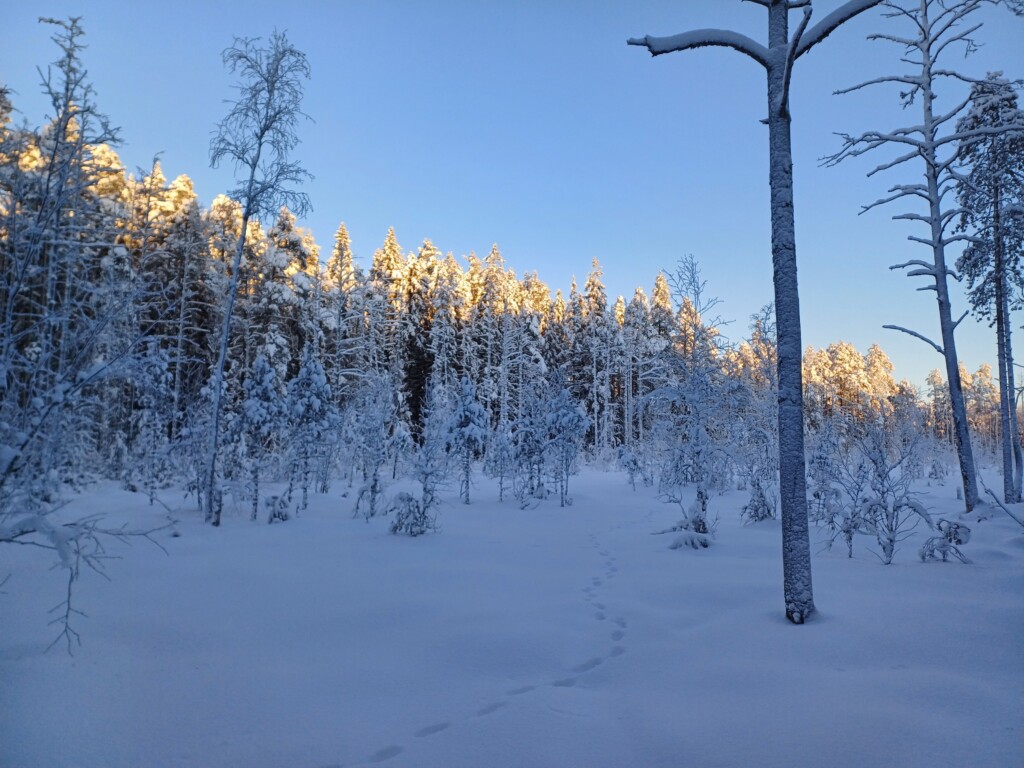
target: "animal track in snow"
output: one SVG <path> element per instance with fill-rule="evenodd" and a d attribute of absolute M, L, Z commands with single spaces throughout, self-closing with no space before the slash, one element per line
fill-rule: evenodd
<path fill-rule="evenodd" d="M 376 752 L 368 758 L 367 762 L 372 763 L 379 763 L 393 758 L 402 752 L 403 748 L 397 745 L 392 745 Z"/>
<path fill-rule="evenodd" d="M 577 673 L 581 673 L 589 671 L 595 668 L 603 663 L 603 659 L 595 657 L 573 668 L 572 671 Z"/>
<path fill-rule="evenodd" d="M 618 644 L 626 635 L 627 620 L 616 616 L 612 621 L 618 627 L 607 635 L 615 643 L 606 655 L 588 659 L 570 668 L 572 675 L 552 680 L 546 685 L 558 688 L 572 688 L 580 681 L 578 676 L 592 671 L 610 659 L 626 654 L 626 646 Z M 591 545 L 602 558 L 603 575 L 590 578 L 591 583 L 581 589 L 587 603 L 595 609 L 593 616 L 596 621 L 606 621 L 608 617 L 606 604 L 597 600 L 597 594 L 604 585 L 606 580 L 618 573 L 617 560 L 608 549 L 601 548 L 595 535 L 590 534 Z M 375 764 L 387 762 L 404 752 L 404 746 L 394 744 L 378 750 L 364 760 L 362 764 Z M 427 738 L 452 728 L 452 722 L 444 721 L 422 727 L 413 733 L 414 738 Z M 498 700 L 480 707 L 468 720 L 487 716 L 508 706 L 510 702 L 506 700 Z M 538 689 L 538 685 L 523 685 L 504 692 L 506 696 L 521 696 Z M 345 768 L 339 763 L 322 768 Z"/>
<path fill-rule="evenodd" d="M 476 716 L 485 716 L 505 707 L 508 703 L 504 701 L 497 701 L 483 707 L 476 712 Z"/>
<path fill-rule="evenodd" d="M 420 738 L 430 736 L 445 730 L 450 727 L 450 722 L 443 722 L 433 725 L 427 726 L 415 732 L 415 737 Z"/>

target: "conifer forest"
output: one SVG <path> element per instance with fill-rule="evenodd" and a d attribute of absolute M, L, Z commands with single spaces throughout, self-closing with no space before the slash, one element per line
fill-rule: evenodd
<path fill-rule="evenodd" d="M 194 162 L 231 169 L 236 187 L 203 201 L 186 172 L 124 166 L 118 125 L 89 78 L 91 17 L 46 19 L 53 43 L 37 60 L 49 111 L 41 118 L 19 112 L 19 95 L 0 82 L 0 766 L 325 766 L 1015 765 L 1024 760 L 1021 721 L 1024 534 L 1021 365 L 1013 356 L 1024 304 L 1024 117 L 1016 71 L 974 73 L 962 54 L 984 38 L 972 14 L 991 4 L 1024 33 L 1019 3 L 978 0 L 757 0 L 745 13 L 769 22 L 766 45 L 731 30 L 681 28 L 629 40 L 631 54 L 691 77 L 703 47 L 743 54 L 767 72 L 772 274 L 761 311 L 732 324 L 697 255 L 683 254 L 624 295 L 609 294 L 599 259 L 577 265 L 582 281 L 551 287 L 539 271 L 517 271 L 514 253 L 459 254 L 388 228 L 374 253 L 356 254 L 341 210 L 333 234 L 308 228 L 310 168 L 295 159 L 305 129 L 304 88 L 320 74 L 286 31 L 228 41 L 222 61 L 235 86 L 210 122 L 210 154 Z M 898 265 L 928 297 L 938 332 L 894 326 L 865 350 L 839 338 L 819 349 L 801 342 L 790 150 L 790 84 L 848 40 L 841 26 L 869 17 L 881 43 L 903 51 L 899 72 L 846 89 L 898 84 L 907 127 L 839 135 L 827 164 L 896 172 L 899 182 L 864 210 L 882 206 L 905 225 L 919 257 Z M 901 332 L 931 347 L 936 366 L 924 383 L 897 378 L 884 341 Z M 954 332 L 961 323 L 982 323 L 992 339 L 987 362 L 972 370 L 958 359 Z"/>

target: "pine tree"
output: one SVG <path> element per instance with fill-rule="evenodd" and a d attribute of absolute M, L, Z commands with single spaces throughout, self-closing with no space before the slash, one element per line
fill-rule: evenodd
<path fill-rule="evenodd" d="M 780 467 L 783 508 L 783 552 L 786 616 L 795 623 L 801 624 L 814 612 L 806 506 L 801 371 L 801 333 L 796 258 L 792 166 L 790 92 L 791 79 L 796 62 L 849 20 L 877 4 L 882 0 L 849 0 L 810 28 L 811 3 L 765 0 L 759 3 L 767 10 L 768 46 L 729 30 L 706 29 L 669 37 L 630 39 L 627 44 L 643 46 L 653 55 L 713 46 L 731 48 L 763 66 L 767 77 L 769 151 L 775 303 L 778 337 Z M 789 12 L 802 6 L 804 15 L 792 38 L 789 32 Z"/>
<path fill-rule="evenodd" d="M 957 260 L 957 267 L 967 280 L 969 297 L 974 314 L 991 321 L 996 330 L 999 387 L 1003 496 L 1006 503 L 1020 501 L 1024 462 L 1018 429 L 1010 315 L 1013 308 L 1012 294 L 1024 287 L 1024 115 L 1020 109 L 1015 88 L 998 73 L 990 73 L 986 79 L 972 84 L 970 110 L 958 121 L 957 131 L 966 136 L 960 143 L 960 157 L 968 166 L 968 174 L 959 178 L 957 187 L 958 200 L 963 209 L 960 229 L 973 229 L 974 237 Z M 1011 128 L 1016 129 L 992 134 L 983 132 Z"/>
<path fill-rule="evenodd" d="M 897 156 L 882 163 L 869 172 L 888 171 L 911 162 L 920 162 L 921 175 L 917 182 L 892 185 L 889 195 L 866 206 L 865 210 L 901 200 L 921 208 L 898 214 L 895 218 L 925 226 L 926 233 L 909 238 L 929 249 L 929 259 L 912 259 L 890 268 L 906 270 L 907 277 L 925 277 L 927 289 L 935 293 L 940 330 L 938 343 L 919 332 L 891 324 L 884 327 L 912 335 L 928 344 L 944 358 L 953 423 L 953 437 L 959 463 L 966 513 L 970 513 L 979 500 L 977 475 L 960 374 L 955 330 L 963 318 L 953 320 L 949 276 L 954 274 L 947 263 L 947 247 L 970 237 L 949 231 L 958 218 L 959 210 L 948 206 L 947 195 L 958 181 L 959 146 L 980 134 L 957 121 L 952 132 L 949 128 L 971 102 L 969 98 L 944 108 L 938 101 L 941 86 L 972 82 L 971 78 L 946 66 L 945 60 L 957 49 L 969 55 L 976 45 L 970 35 L 980 27 L 970 17 L 984 5 L 984 0 L 918 0 L 905 6 L 895 1 L 885 3 L 889 16 L 908 25 L 906 36 L 886 33 L 871 37 L 898 44 L 903 51 L 900 61 L 910 66 L 910 70 L 876 78 L 840 92 L 847 92 L 878 84 L 899 84 L 899 98 L 902 106 L 920 108 L 917 124 L 884 131 L 872 130 L 857 136 L 844 135 L 843 148 L 827 161 L 832 164 L 884 147 L 897 150 Z M 987 128 L 992 134 L 1004 129 Z"/>

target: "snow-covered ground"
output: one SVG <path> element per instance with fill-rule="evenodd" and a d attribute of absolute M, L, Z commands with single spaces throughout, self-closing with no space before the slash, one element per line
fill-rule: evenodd
<path fill-rule="evenodd" d="M 382 763 L 392 767 L 853 766 L 1024 766 L 1024 600 L 1024 531 L 999 510 L 974 530 L 965 552 L 974 564 L 919 562 L 917 536 L 904 544 L 892 566 L 881 566 L 861 537 L 853 560 L 815 544 L 814 577 L 819 614 L 806 627 L 791 626 L 783 619 L 779 524 L 741 525 L 742 493 L 713 497 L 711 511 L 722 519 L 711 550 L 669 550 L 671 536 L 651 536 L 680 517 L 648 488 L 632 492 L 621 474 L 589 471 L 571 481 L 574 506 L 498 504 L 490 482 L 478 479 L 471 506 L 456 503 L 454 490 L 440 513 L 441 533 L 414 539 L 388 535 L 386 520 L 352 520 L 349 498 L 313 495 L 309 513 L 282 525 L 251 524 L 240 508 L 217 530 L 202 524 L 188 503 L 168 492 L 162 498 L 178 511 L 180 536 L 158 535 L 169 555 L 144 542 L 111 548 L 110 583 L 89 572 L 78 585 L 77 606 L 90 616 L 77 622 L 85 642 L 72 658 L 59 648 L 43 653 L 53 636 L 46 610 L 62 598 L 63 572 L 49 570 L 48 553 L 12 545 L 0 552 L 0 572 L 12 574 L 0 599 L 0 766 L 15 768 L 207 766 L 249 768 L 317 768 Z M 101 510 L 143 526 L 162 520 L 166 512 L 110 485 L 74 501 L 80 512 Z M 952 482 L 923 496 L 934 516 L 956 517 Z"/>

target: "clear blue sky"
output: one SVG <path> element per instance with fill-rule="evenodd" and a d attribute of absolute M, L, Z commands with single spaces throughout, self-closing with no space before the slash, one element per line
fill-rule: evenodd
<path fill-rule="evenodd" d="M 391 225 L 407 251 L 429 237 L 443 252 L 486 254 L 494 241 L 517 273 L 536 270 L 552 288 L 567 289 L 573 273 L 583 282 L 593 257 L 600 259 L 611 298 L 642 284 L 649 293 L 655 274 L 687 252 L 697 256 L 733 339 L 746 335 L 748 316 L 772 298 L 769 232 L 764 76 L 757 64 L 728 50 L 702 50 L 657 58 L 624 43 L 628 36 L 671 34 L 706 26 L 732 27 L 764 40 L 764 9 L 738 0 L 599 2 L 551 0 L 268 2 L 40 0 L 0 6 L 0 79 L 16 91 L 15 105 L 34 126 L 48 114 L 35 68 L 57 57 L 37 16 L 83 15 L 89 47 L 84 56 L 102 108 L 123 131 L 122 158 L 128 167 L 145 166 L 160 151 L 166 175 L 190 174 L 204 203 L 232 185 L 228 171 L 208 169 L 207 143 L 232 91 L 219 54 L 235 36 L 261 36 L 280 28 L 309 56 L 313 72 L 304 106 L 314 121 L 302 126 L 299 156 L 316 178 L 307 188 L 315 209 L 305 222 L 328 252 L 339 220 L 347 222 L 358 260 L 366 266 Z M 805 347 L 845 339 L 863 350 L 878 341 L 894 360 L 897 375 L 922 384 L 929 369 L 942 367 L 939 355 L 919 341 L 880 327 L 894 322 L 938 338 L 935 298 L 888 265 L 928 254 L 905 238 L 913 229 L 889 218 L 898 208 L 857 215 L 860 206 L 881 197 L 902 175 L 867 179 L 871 158 L 825 170 L 817 159 L 838 149 L 837 133 L 914 124 L 917 114 L 902 114 L 893 90 L 879 89 L 839 98 L 832 90 L 895 69 L 897 47 L 864 39 L 886 23 L 873 11 L 841 30 L 797 65 L 793 95 L 797 230 Z M 1000 68 L 1010 77 L 1024 77 L 1024 21 L 999 8 L 981 12 L 983 49 L 961 65 L 973 75 Z M 957 336 L 961 358 L 970 369 L 995 358 L 993 333 L 968 319 Z M 838 5 L 837 0 L 816 0 L 817 19 Z M 1017 358 L 1024 359 L 1023 331 L 1017 331 Z"/>

